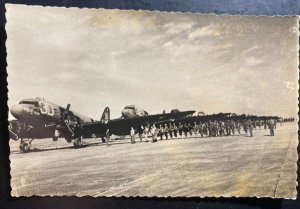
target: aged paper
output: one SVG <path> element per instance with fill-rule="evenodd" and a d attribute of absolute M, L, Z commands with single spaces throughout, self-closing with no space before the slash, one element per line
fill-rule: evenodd
<path fill-rule="evenodd" d="M 299 18 L 295 16 L 235 16 L 225 15 L 89 9 L 30 6 L 6 4 L 6 19 L 9 102 L 11 180 L 12 196 L 63 196 L 87 196 L 207 197 L 253 197 L 296 198 L 298 127 L 298 38 Z"/>

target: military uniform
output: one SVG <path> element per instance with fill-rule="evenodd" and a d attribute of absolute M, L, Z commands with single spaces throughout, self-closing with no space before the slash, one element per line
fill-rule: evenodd
<path fill-rule="evenodd" d="M 174 129 L 172 124 L 170 122 L 169 127 L 169 132 L 170 138 L 173 138 L 173 133 Z"/>
<path fill-rule="evenodd" d="M 275 124 L 273 119 L 272 118 L 269 122 L 270 134 L 272 136 L 276 135 L 275 134 L 274 132 Z"/>
<path fill-rule="evenodd" d="M 165 134 L 166 139 L 168 139 L 168 134 L 169 130 L 167 125 L 165 124 L 163 131 L 164 131 L 164 136 Z"/>
<path fill-rule="evenodd" d="M 252 121 L 248 121 L 248 127 L 251 138 L 253 135 L 253 126 Z"/>
<path fill-rule="evenodd" d="M 198 129 L 201 136 L 203 139 L 204 125 L 205 124 L 203 124 L 200 122 L 199 121 Z"/>
<path fill-rule="evenodd" d="M 178 128 L 178 129 L 180 137 L 182 137 L 183 127 L 183 126 L 180 122 Z"/>
<path fill-rule="evenodd" d="M 206 121 L 203 125 L 203 135 L 204 133 L 207 137 L 209 135 L 208 124 Z"/>
<path fill-rule="evenodd" d="M 146 141 L 148 141 L 148 140 L 149 126 L 147 126 L 149 125 L 145 126 L 144 132 Z"/>
<path fill-rule="evenodd" d="M 184 124 L 183 127 L 183 131 L 186 138 L 187 138 L 187 134 L 189 130 L 188 131 L 188 127 L 187 124 Z"/>
<path fill-rule="evenodd" d="M 159 130 L 160 141 L 161 140 L 163 140 L 163 134 L 164 130 L 162 126 L 163 125 L 160 125 Z"/>
<path fill-rule="evenodd" d="M 224 133 L 225 125 L 223 121 L 222 120 L 219 124 L 219 134 L 220 136 L 224 136 Z"/>
<path fill-rule="evenodd" d="M 135 129 L 134 131 L 133 127 L 131 127 L 130 134 L 131 139 L 131 143 L 135 143 L 134 137 L 135 135 Z"/>
<path fill-rule="evenodd" d="M 106 145 L 109 145 L 110 134 L 109 133 L 109 129 L 107 129 L 106 132 Z"/>
<path fill-rule="evenodd" d="M 247 125 L 245 120 L 243 123 L 243 128 L 245 133 L 247 134 L 248 130 L 247 132 Z"/>
<path fill-rule="evenodd" d="M 143 125 L 142 127 L 141 125 L 138 130 L 139 137 L 141 142 L 142 142 L 143 135 L 144 129 Z"/>
<path fill-rule="evenodd" d="M 210 120 L 208 123 L 208 132 L 209 132 L 208 136 L 211 137 L 213 133 L 211 132 L 213 132 L 212 128 L 213 130 L 212 123 Z"/>
<path fill-rule="evenodd" d="M 230 130 L 229 123 L 227 120 L 225 123 L 225 127 L 226 135 L 229 136 L 230 134 Z"/>
<path fill-rule="evenodd" d="M 195 121 L 194 123 L 193 130 L 195 135 L 197 135 L 199 130 L 199 127 L 197 123 Z"/>
<path fill-rule="evenodd" d="M 240 135 L 240 130 L 241 126 L 240 128 L 240 123 L 239 120 L 236 124 L 237 130 Z"/>
<path fill-rule="evenodd" d="M 173 125 L 173 129 L 174 137 L 177 138 L 178 127 L 177 127 L 175 123 Z"/>
<path fill-rule="evenodd" d="M 230 121 L 231 132 L 233 136 L 235 133 L 235 129 L 234 122 L 232 121 Z"/>
<path fill-rule="evenodd" d="M 191 137 L 192 135 L 193 126 L 189 123 L 187 127 L 188 127 L 188 131 Z"/>

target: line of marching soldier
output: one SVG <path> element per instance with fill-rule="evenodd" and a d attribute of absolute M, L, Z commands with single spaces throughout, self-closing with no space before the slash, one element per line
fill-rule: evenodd
<path fill-rule="evenodd" d="M 219 121 L 213 121 L 188 123 L 175 122 L 162 124 L 154 124 L 146 126 L 139 126 L 136 131 L 132 126 L 130 131 L 131 143 L 135 143 L 135 135 L 137 131 L 141 142 L 145 136 L 147 142 L 149 135 L 155 143 L 159 137 L 160 140 L 166 140 L 174 138 L 186 138 L 193 135 L 197 136 L 198 134 L 202 137 L 207 137 L 228 136 L 237 134 L 241 134 L 241 130 L 242 131 L 251 137 L 253 136 L 253 130 L 257 128 L 262 128 L 263 126 L 266 130 L 267 126 L 270 130 L 270 135 L 274 137 L 274 129 L 276 129 L 276 121 L 272 119 L 267 121 L 250 120 L 238 121 L 231 120 Z"/>

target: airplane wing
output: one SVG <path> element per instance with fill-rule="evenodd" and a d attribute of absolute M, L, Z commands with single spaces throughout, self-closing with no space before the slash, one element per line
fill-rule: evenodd
<path fill-rule="evenodd" d="M 198 123 L 199 121 L 204 122 L 213 121 L 217 120 L 215 121 L 220 121 L 228 119 L 228 117 L 229 117 L 231 113 L 221 113 L 217 114 L 207 115 L 199 116 L 187 117 L 179 119 L 178 122 L 185 123 L 192 123 L 196 122 Z"/>
<path fill-rule="evenodd" d="M 132 126 L 135 129 L 142 125 L 144 126 L 146 125 L 150 125 L 156 123 L 167 122 L 172 121 L 192 114 L 196 111 L 185 111 L 181 112 L 173 113 L 162 114 L 152 115 L 139 117 L 124 119 L 117 119 L 111 120 L 106 123 L 100 122 L 102 121 L 89 123 L 82 124 L 84 134 L 85 138 L 93 134 L 105 136 L 105 133 L 108 128 L 110 132 L 110 134 L 118 135 L 119 136 L 128 135 Z"/>

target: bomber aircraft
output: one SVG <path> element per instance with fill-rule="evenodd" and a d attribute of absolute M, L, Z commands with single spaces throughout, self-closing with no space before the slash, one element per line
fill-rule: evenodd
<path fill-rule="evenodd" d="M 65 108 L 40 98 L 22 99 L 18 104 L 11 107 L 10 112 L 16 119 L 9 122 L 9 128 L 10 138 L 14 140 L 20 139 L 20 149 L 23 153 L 30 151 L 31 144 L 34 139 L 51 138 L 56 141 L 60 138 L 65 138 L 67 142 L 71 143 L 73 140 L 74 147 L 78 148 L 82 146 L 82 138 L 101 137 L 103 142 L 105 142 L 104 136 L 114 134 L 120 136 L 128 135 L 131 127 L 135 128 L 141 125 L 151 124 L 163 121 L 172 120 L 192 114 L 196 111 L 189 111 L 173 113 L 153 115 L 149 115 L 146 111 L 132 105 L 130 106 L 126 106 L 122 112 L 122 117 L 118 119 L 110 120 L 110 109 L 106 107 L 99 122 L 95 120 L 70 110 L 70 104 Z"/>
<path fill-rule="evenodd" d="M 103 142 L 105 142 L 105 138 L 107 134 L 111 135 L 113 134 L 119 136 L 124 136 L 129 134 L 131 127 L 136 130 L 142 126 L 146 127 L 153 124 L 157 124 L 169 121 L 174 121 L 187 116 L 192 115 L 196 111 L 171 111 L 171 113 L 167 113 L 152 115 L 150 115 L 145 111 L 133 105 L 125 107 L 122 112 L 122 116 L 116 119 L 110 120 L 109 111 L 108 106 L 104 111 L 102 118 L 106 119 L 102 123 L 96 122 L 91 122 L 83 124 L 82 127 L 84 131 L 84 137 L 88 138 L 90 136 L 94 134 L 101 137 Z"/>
<path fill-rule="evenodd" d="M 188 117 L 183 117 L 177 120 L 177 122 L 186 123 L 192 123 L 202 121 L 200 122 L 219 121 L 223 121 L 230 120 L 237 121 L 256 120 L 267 121 L 271 119 L 275 120 L 279 120 L 281 118 L 277 116 L 260 116 L 241 114 L 243 115 L 238 115 L 234 113 L 223 113 L 221 112 L 217 114 L 212 114 L 206 115 L 201 113 L 196 116 Z"/>

